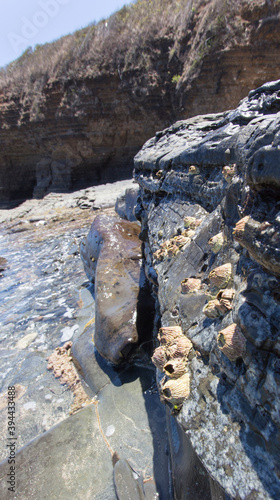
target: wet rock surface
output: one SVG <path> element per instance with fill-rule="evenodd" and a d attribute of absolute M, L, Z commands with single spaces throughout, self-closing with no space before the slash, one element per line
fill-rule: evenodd
<path fill-rule="evenodd" d="M 121 460 L 116 472 L 120 478 L 117 489 L 118 495 L 139 483 L 145 498 L 153 499 L 159 492 L 160 498 L 170 500 L 172 496 L 169 473 L 169 462 L 165 410 L 159 399 L 155 371 L 147 355 L 141 357 L 142 365 L 115 367 L 107 362 L 98 352 L 93 342 L 95 327 L 95 298 L 94 285 L 86 279 L 79 253 L 80 242 L 88 233 L 93 219 L 100 213 L 79 205 L 76 201 L 82 199 L 80 193 L 49 195 L 42 200 L 31 200 L 9 211 L 1 211 L 1 246 L 3 258 L 9 260 L 0 282 L 1 310 L 1 368 L 0 420 L 3 433 L 0 460 L 0 498 L 80 498 L 117 499 L 112 456 L 115 452 Z M 7 433 L 7 388 L 15 385 L 16 399 L 16 494 L 7 491 L 8 453 L 5 444 Z M 103 216 L 113 216 L 116 199 L 125 186 L 117 184 L 100 188 L 100 193 L 94 188 L 96 198 L 101 206 L 110 207 L 102 210 Z M 75 390 L 81 384 L 88 398 L 73 408 Z M 122 464 L 133 470 L 133 477 L 128 478 Z M 66 371 L 58 358 L 68 358 Z M 70 373 L 71 361 L 76 371 Z M 74 409 L 75 415 L 68 416 Z"/>
<path fill-rule="evenodd" d="M 117 364 L 126 360 L 137 345 L 142 342 L 149 339 L 149 327 L 147 318 L 150 314 L 152 324 L 153 303 L 149 306 L 147 280 L 142 269 L 142 260 L 141 243 L 139 239 L 140 227 L 138 223 L 129 222 L 116 217 L 101 215 L 95 218 L 87 238 L 81 245 L 81 254 L 88 277 L 95 280 L 95 299 L 96 309 L 94 342 L 97 349 L 108 360 Z M 141 310 L 147 316 L 141 320 Z M 146 324 L 146 332 L 141 326 L 141 322 Z"/>
<path fill-rule="evenodd" d="M 205 468 L 231 498 L 256 499 L 280 498 L 279 459 L 280 455 L 279 438 L 280 421 L 279 412 L 279 321 L 280 314 L 279 295 L 279 164 L 280 160 L 279 137 L 279 102 L 280 80 L 265 85 L 249 94 L 235 110 L 215 115 L 200 116 L 176 123 L 147 142 L 135 158 L 135 177 L 140 187 L 140 194 L 135 212 L 142 225 L 140 236 L 144 242 L 145 270 L 157 296 L 157 304 L 162 326 L 179 325 L 193 344 L 193 352 L 188 362 L 188 371 L 191 381 L 189 398 L 185 400 L 177 419 Z M 195 290 L 183 291 L 182 287 L 188 278 L 200 280 L 201 286 Z M 230 300 L 221 294 L 221 290 L 230 290 Z M 236 332 L 224 339 L 220 332 Z M 235 335 L 245 338 L 241 348 Z M 182 245 L 175 246 L 182 234 L 185 239 Z M 199 222 L 190 227 L 189 218 Z"/>

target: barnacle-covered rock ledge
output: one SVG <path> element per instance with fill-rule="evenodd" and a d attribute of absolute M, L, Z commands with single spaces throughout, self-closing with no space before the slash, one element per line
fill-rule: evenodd
<path fill-rule="evenodd" d="M 177 431 L 171 423 L 170 440 L 175 442 L 179 429 L 183 430 L 204 466 L 225 492 L 225 498 L 242 499 L 280 499 L 280 280 L 280 80 L 268 83 L 250 93 L 235 110 L 214 115 L 199 116 L 176 123 L 147 142 L 135 158 L 134 176 L 141 187 L 135 214 L 142 224 L 140 237 L 144 243 L 145 272 L 152 284 L 157 303 L 154 361 L 158 369 L 158 382 L 162 398 L 177 416 Z M 175 327 L 175 340 L 187 336 L 189 348 L 182 356 L 178 342 L 174 347 L 174 339 L 162 340 Z M 173 462 L 179 470 L 189 458 L 183 454 L 176 456 L 178 444 L 173 446 Z M 175 498 L 187 498 L 182 475 L 175 488 Z"/>

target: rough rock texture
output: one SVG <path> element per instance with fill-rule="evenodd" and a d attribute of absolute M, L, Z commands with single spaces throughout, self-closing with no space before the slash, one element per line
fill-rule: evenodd
<path fill-rule="evenodd" d="M 180 325 L 194 347 L 187 366 L 191 377 L 191 394 L 184 404 L 177 418 L 204 466 L 230 497 L 236 499 L 277 499 L 280 495 L 280 431 L 279 380 L 280 360 L 279 321 L 280 317 L 279 246 L 280 213 L 279 188 L 280 146 L 280 80 L 266 84 L 250 93 L 235 110 L 214 115 L 200 116 L 176 123 L 147 142 L 135 158 L 135 177 L 141 187 L 136 214 L 142 224 L 141 238 L 144 242 L 146 275 L 152 283 L 158 300 L 157 306 L 162 326 Z M 187 278 L 201 279 L 201 286 L 188 293 L 181 293 L 181 282 Z M 171 248 L 170 241 L 176 235 L 185 237 L 184 245 Z M 218 333 L 228 327 L 235 333 L 233 337 L 228 335 L 218 342 Z M 215 246 L 209 240 L 219 233 L 223 235 L 219 245 Z M 228 291 L 228 295 L 221 295 L 220 290 Z"/>
<path fill-rule="evenodd" d="M 28 67 L 28 57 L 19 62 L 19 76 L 12 70 L 0 85 L 0 140 L 1 146 L 0 169 L 0 202 L 33 196 L 41 197 L 48 191 L 66 191 L 127 177 L 132 173 L 132 157 L 149 137 L 176 120 L 188 118 L 201 113 L 222 111 L 234 107 L 249 90 L 275 77 L 279 68 L 279 1 L 241 0 L 237 2 L 222 0 L 186 2 L 181 11 L 163 28 L 149 25 L 149 16 L 142 20 L 143 32 L 132 40 L 128 50 L 122 46 L 122 38 L 114 53 L 110 54 L 110 44 L 115 47 L 116 39 L 104 41 L 104 50 L 97 49 L 99 59 L 95 60 L 91 53 L 82 63 L 79 57 L 63 53 L 60 59 L 54 48 L 52 73 L 35 61 Z M 82 52 L 87 41 L 86 33 L 81 33 L 80 42 L 76 41 L 76 53 Z M 66 64 L 65 71 L 57 75 L 56 66 Z M 48 44 L 45 59 L 49 63 Z M 126 29 L 121 24 L 119 33 Z M 132 59 L 126 62 L 127 53 Z M 101 23 L 99 30 L 104 31 Z"/>
<path fill-rule="evenodd" d="M 142 266 L 142 260 L 141 243 L 138 236 L 140 231 L 139 224 L 104 215 L 100 215 L 95 218 L 87 238 L 81 246 L 81 255 L 88 278 L 95 280 L 95 298 L 96 310 L 94 343 L 97 349 L 104 357 L 114 363 L 118 363 L 126 359 L 138 342 L 146 340 L 149 336 L 149 319 L 151 326 L 153 315 L 153 303 L 148 294 L 149 288 Z"/>
<path fill-rule="evenodd" d="M 171 116 L 160 95 L 150 95 L 144 106 L 134 98 L 130 91 L 120 86 L 119 78 L 109 76 L 95 80 L 69 82 L 65 90 L 59 82 L 44 90 L 44 120 L 35 123 L 27 119 L 18 127 L 20 109 L 12 101 L 7 106 L 4 99 L 0 105 L 1 139 L 0 178 L 0 201 L 7 201 L 14 198 L 21 199 L 34 196 L 39 198 L 48 192 L 66 192 L 73 188 L 79 189 L 89 185 L 124 179 L 132 177 L 133 157 L 145 141 L 155 133 L 159 123 L 164 126 L 171 122 Z M 73 87 L 78 104 L 76 111 L 68 111 L 63 100 L 70 94 Z M 149 109 L 145 110 L 146 105 Z"/>

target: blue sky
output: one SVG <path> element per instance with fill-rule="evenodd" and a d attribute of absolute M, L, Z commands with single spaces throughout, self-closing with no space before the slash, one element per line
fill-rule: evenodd
<path fill-rule="evenodd" d="M 108 17 L 123 6 L 133 2 L 129 0 L 125 1 L 121 0 L 5 0 L 1 5 L 0 30 L 0 67 L 4 66 L 21 55 L 27 47 L 52 41 L 64 35 L 86 26 L 92 22 Z"/>

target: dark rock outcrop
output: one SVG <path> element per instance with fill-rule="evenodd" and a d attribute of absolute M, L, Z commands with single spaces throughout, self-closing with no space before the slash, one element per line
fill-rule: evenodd
<path fill-rule="evenodd" d="M 180 425 L 206 469 L 232 499 L 278 499 L 280 494 L 279 460 L 280 456 L 279 369 L 280 339 L 279 223 L 280 197 L 279 185 L 280 153 L 279 133 L 280 127 L 280 80 L 268 83 L 250 93 L 235 110 L 214 115 L 200 116 L 176 123 L 147 142 L 135 158 L 135 177 L 141 189 L 135 213 L 143 225 L 140 234 L 144 244 L 146 275 L 153 284 L 162 326 L 179 326 L 194 345 L 186 364 L 190 377 L 190 396 L 185 400 L 177 418 Z M 159 388 L 164 375 L 159 372 Z"/>

